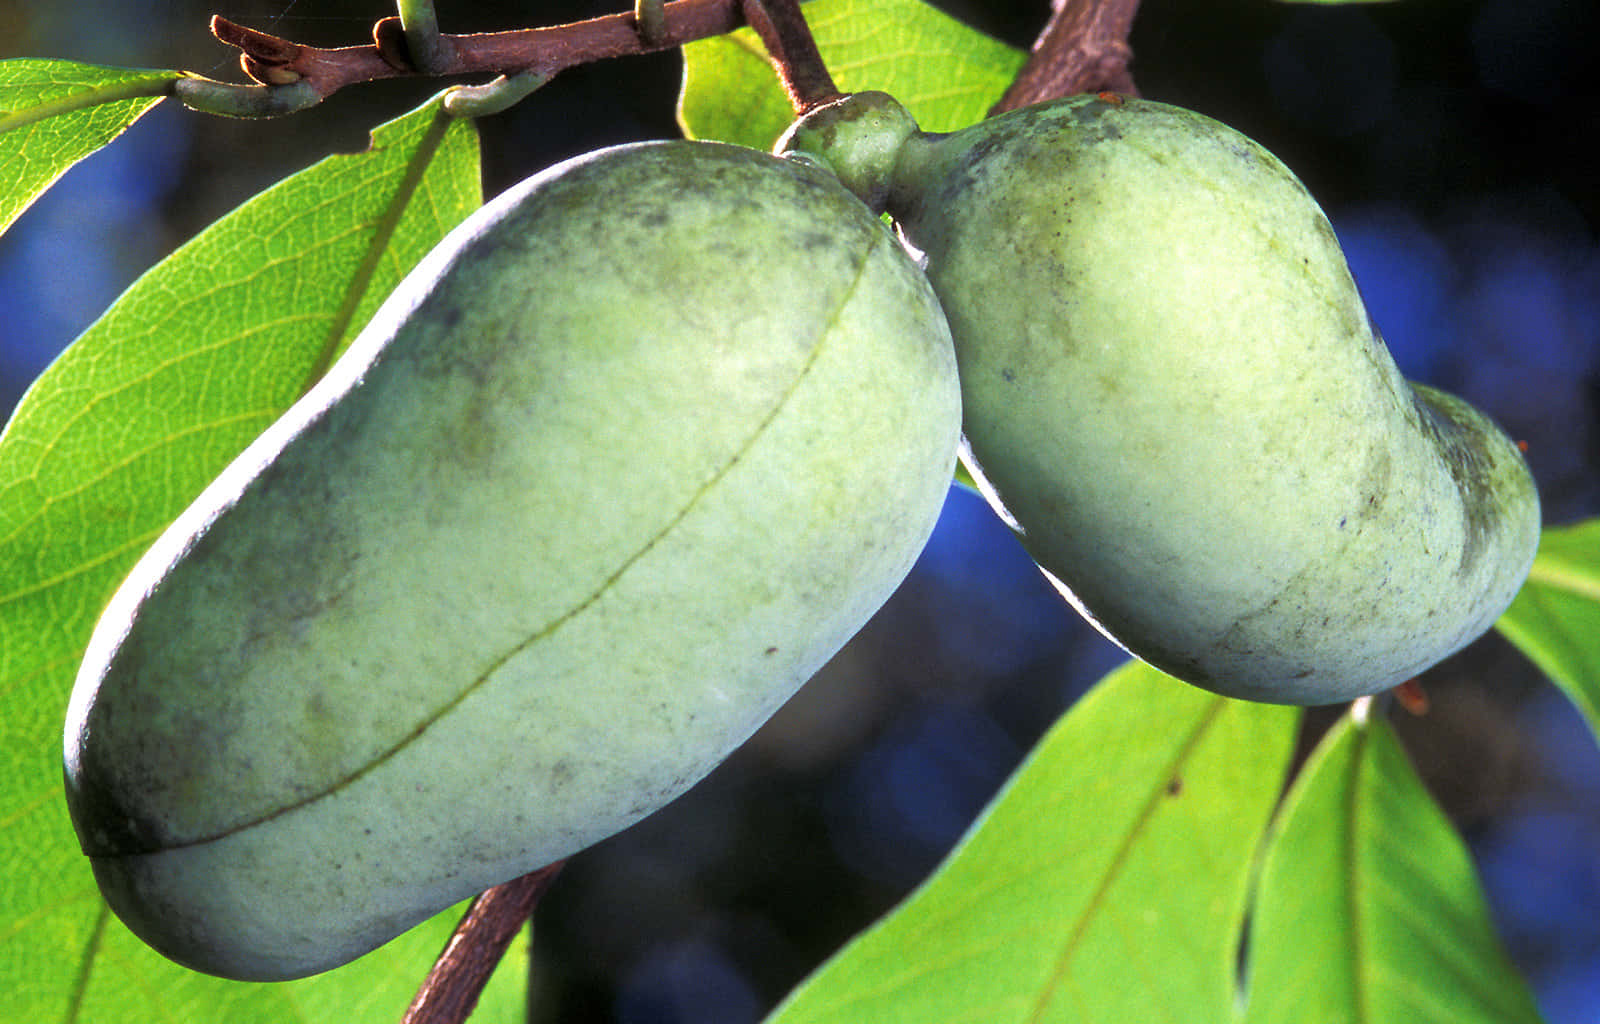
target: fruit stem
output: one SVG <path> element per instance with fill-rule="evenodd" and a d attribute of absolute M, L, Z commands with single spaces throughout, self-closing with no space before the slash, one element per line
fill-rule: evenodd
<path fill-rule="evenodd" d="M 795 114 L 800 115 L 820 105 L 837 100 L 841 96 L 821 56 L 800 8 L 800 0 L 740 0 L 747 23 L 757 32 L 788 95 Z"/>
<path fill-rule="evenodd" d="M 1058 0 L 1048 21 L 1034 43 L 1026 63 L 1000 100 L 990 109 L 990 115 L 1078 93 L 1108 91 L 1137 96 L 1138 91 L 1128 67 L 1133 54 L 1128 41 L 1139 0 Z"/>
<path fill-rule="evenodd" d="M 663 0 L 635 0 L 634 11 L 634 18 L 637 30 L 642 40 L 648 44 L 660 44 L 667 38 L 666 17 Z"/>
<path fill-rule="evenodd" d="M 481 893 L 468 908 L 403 1017 L 402 1024 L 461 1024 L 471 1014 L 487 981 L 513 939 L 566 862 L 562 860 Z"/>
<path fill-rule="evenodd" d="M 397 0 L 397 13 L 401 22 L 410 62 L 417 70 L 427 73 L 437 73 L 446 66 L 447 59 L 432 0 Z"/>

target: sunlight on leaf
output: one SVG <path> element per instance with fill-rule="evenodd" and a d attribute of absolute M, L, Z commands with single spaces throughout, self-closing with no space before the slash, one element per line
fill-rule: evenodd
<path fill-rule="evenodd" d="M 839 88 L 844 91 L 879 90 L 891 93 L 911 111 L 925 131 L 949 131 L 978 122 L 1003 92 L 1023 63 L 1024 54 L 967 27 L 920 0 L 814 0 L 803 9 L 820 51 Z M 768 150 L 794 117 L 754 32 L 745 30 L 684 46 L 685 73 L 678 120 L 687 137 L 716 139 Z"/>
<path fill-rule="evenodd" d="M 1467 849 L 1425 790 L 1388 724 L 1379 719 L 1359 727 L 1347 716 L 1324 738 L 1287 799 L 1264 860 L 1249 941 L 1246 1024 L 1531 1024 L 1541 1020 L 1525 985 L 1508 960 L 1495 933 Z"/>
<path fill-rule="evenodd" d="M 1520 649 L 1561 688 L 1586 717 L 1592 729 L 1600 736 L 1600 518 L 1569 526 L 1547 528 L 1541 537 L 1539 551 L 1526 585 L 1495 626 Z"/>
<path fill-rule="evenodd" d="M 0 182 L 0 233 L 7 229 L 22 212 L 72 165 L 110 142 L 159 101 L 167 86 L 181 76 L 178 72 L 117 68 L 53 60 L 17 59 L 0 61 L 0 167 L 5 168 L 4 182 Z"/>
<path fill-rule="evenodd" d="M 17 1018 L 42 1022 L 118 1022 L 124 1024 L 279 1024 L 284 1021 L 317 1024 L 397 1024 L 466 905 L 462 905 L 439 915 L 377 951 L 341 969 L 296 982 L 263 984 L 232 982 L 189 971 L 163 961 L 112 918 L 87 972 L 81 1001 L 74 1014 Z M 475 1024 L 518 1024 L 525 1019 L 527 944 L 525 931 L 495 973 L 471 1020 Z"/>
<path fill-rule="evenodd" d="M 971 1024 L 1179 1022 L 1222 1024 L 1234 1001 L 1236 952 L 1253 855 L 1282 786 L 1298 718 L 1296 709 L 1233 701 L 1184 685 L 1138 662 L 1110 674 L 1054 727 L 953 854 L 924 886 L 882 922 L 858 938 L 813 976 L 769 1019 L 771 1024 L 870 1020 L 876 1024 Z"/>
<path fill-rule="evenodd" d="M 359 154 L 331 156 L 240 206 L 144 275 L 39 378 L 0 437 L 0 860 L 8 865 L 0 895 L 0 989 L 17 1020 L 295 1020 L 296 986 L 229 986 L 169 965 L 108 918 L 67 819 L 61 792 L 61 720 L 77 661 L 103 603 L 142 550 L 227 462 L 294 400 L 330 354 L 345 345 L 407 270 L 481 201 L 476 135 L 470 124 L 442 118 L 433 102 L 376 130 L 373 147 Z M 384 951 L 354 976 L 402 975 L 413 988 L 432 950 L 420 961 Z M 354 1005 L 352 982 L 315 980 L 342 993 L 329 1004 Z M 403 1001 L 376 1019 L 396 1020 Z"/>

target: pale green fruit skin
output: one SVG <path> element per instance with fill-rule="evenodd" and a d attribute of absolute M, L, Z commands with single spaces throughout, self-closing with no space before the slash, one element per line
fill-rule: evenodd
<path fill-rule="evenodd" d="M 74 693 L 66 730 L 67 794 L 81 842 L 114 909 L 143 938 L 175 960 L 223 976 L 266 980 L 308 975 L 352 959 L 454 901 L 580 850 L 662 806 L 714 767 L 852 635 L 899 584 L 928 538 L 947 489 L 959 436 L 959 392 L 948 330 L 926 282 L 882 224 L 823 170 L 733 146 L 680 142 L 621 147 L 552 169 L 497 200 L 452 234 L 399 289 L 333 371 L 232 465 L 141 561 L 98 625 Z"/>
<path fill-rule="evenodd" d="M 956 340 L 971 466 L 994 503 L 1016 522 L 1032 555 L 1085 613 L 1125 648 L 1173 675 L 1229 696 L 1294 704 L 1333 703 L 1392 687 L 1462 647 L 1488 628 L 1525 579 L 1539 536 L 1539 502 L 1524 459 L 1502 432 L 1463 402 L 1407 385 L 1369 320 L 1328 220 L 1293 173 L 1259 145 L 1211 119 L 1163 104 L 1082 97 L 1004 115 L 950 136 L 913 136 L 899 152 L 888 207 L 912 245 L 922 250 Z"/>

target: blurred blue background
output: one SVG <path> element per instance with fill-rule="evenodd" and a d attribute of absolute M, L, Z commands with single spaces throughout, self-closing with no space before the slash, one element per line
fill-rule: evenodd
<path fill-rule="evenodd" d="M 1600 356 L 1600 170 L 1588 153 L 1600 129 L 1593 64 L 1600 49 L 1600 10 L 1587 0 L 1432 0 L 1327 8 L 1250 0 L 1229 4 L 1146 0 L 1133 39 L 1142 92 L 1211 114 L 1256 137 L 1294 167 L 1329 211 L 1377 322 L 1406 375 L 1464 394 L 1526 442 L 1551 524 L 1599 513 L 1595 360 Z M 541 909 L 537 972 L 543 1020 L 661 1024 L 754 1021 L 813 965 L 906 893 L 940 858 L 1045 728 L 1121 655 L 1067 610 L 979 499 L 953 490 L 939 528 L 909 581 L 860 636 L 741 752 L 674 806 L 573 861 Z M 1432 712 L 1396 722 L 1426 781 L 1472 843 L 1502 932 L 1554 1024 L 1600 1023 L 1600 751 L 1584 723 L 1517 653 L 1491 635 L 1427 675 Z M 282 121 L 249 124 L 202 117 L 165 105 L 70 173 L 0 240 L 0 412 L 139 272 L 253 192 L 333 149 L 359 149 L 370 125 L 408 109 L 435 89 L 427 83 L 383 83 L 347 91 L 317 110 Z M 50 56 L 231 75 L 231 56 L 204 31 L 210 12 L 311 43 L 355 43 L 389 7 L 376 0 L 155 0 L 146 3 L 0 1 L 0 56 Z M 602 144 L 670 135 L 679 62 L 668 54 L 577 69 L 483 129 L 489 193 L 540 167 Z M 940 5 L 996 36 L 1025 47 L 1042 19 L 1043 2 L 955 0 Z M 447 31 L 489 30 L 526 24 L 528 4 L 439 2 Z M 537 4 L 540 24 L 589 16 L 625 5 L 571 2 Z"/>

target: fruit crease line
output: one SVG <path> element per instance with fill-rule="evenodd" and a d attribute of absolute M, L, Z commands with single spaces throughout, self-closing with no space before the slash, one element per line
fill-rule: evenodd
<path fill-rule="evenodd" d="M 167 852 L 207 844 L 265 823 L 341 791 L 392 759 L 485 685 L 512 659 L 552 634 L 602 599 L 629 571 L 690 515 L 699 503 L 750 451 L 784 410 L 817 363 L 831 328 L 856 296 L 873 252 L 886 241 L 875 232 L 868 247 L 862 251 L 854 280 L 842 290 L 840 298 L 795 377 L 743 443 L 696 490 L 670 520 L 628 557 L 588 596 L 500 656 L 450 700 L 417 724 L 409 734 L 357 771 L 328 788 L 218 832 L 162 847 L 159 851 L 131 852 L 117 856 L 138 856 L 144 853 Z"/>

